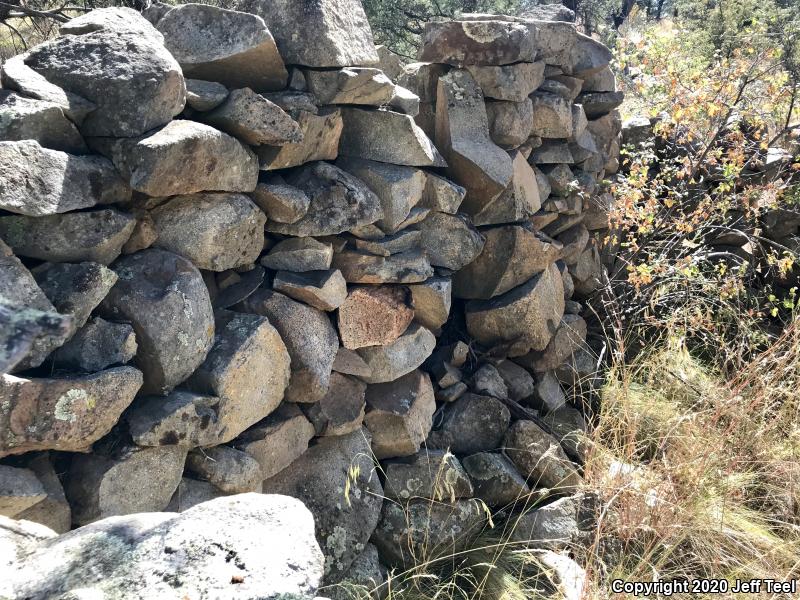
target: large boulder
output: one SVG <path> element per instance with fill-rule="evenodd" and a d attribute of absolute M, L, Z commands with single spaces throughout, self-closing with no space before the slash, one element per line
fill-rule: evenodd
<path fill-rule="evenodd" d="M 136 136 L 166 123 L 184 108 L 186 91 L 183 75 L 178 63 L 162 44 L 152 37 L 130 32 L 124 32 L 105 29 L 78 35 L 67 35 L 37 46 L 25 55 L 24 63 L 52 83 L 97 105 L 79 126 L 84 136 Z"/>
<path fill-rule="evenodd" d="M 150 212 L 158 236 L 153 246 L 177 253 L 189 259 L 200 269 L 215 271 L 223 271 L 254 263 L 263 249 L 266 215 L 246 196 L 241 194 L 219 193 L 202 193 L 175 197 Z"/>
<path fill-rule="evenodd" d="M 89 261 L 107 265 L 116 259 L 120 254 L 123 246 L 129 239 L 136 224 L 136 219 L 129 214 L 113 209 L 50 215 L 41 217 L 13 216 L 0 216 L 0 236 L 13 250 L 17 255 L 54 262 L 76 262 Z"/>
<path fill-rule="evenodd" d="M 436 144 L 442 151 L 448 164 L 447 175 L 468 191 L 461 209 L 470 214 L 478 212 L 482 206 L 500 195 L 508 187 L 512 177 L 512 159 L 490 139 L 488 119 L 481 89 L 467 70 L 454 70 L 439 79 L 436 103 Z"/>
<path fill-rule="evenodd" d="M 90 375 L 59 378 L 31 379 L 5 375 L 0 380 L 0 434 L 0 457 L 11 454 L 18 454 L 35 450 L 51 449 L 76 452 L 85 451 L 96 441 L 109 432 L 142 386 L 142 373 L 133 367 L 118 367 Z"/>
<path fill-rule="evenodd" d="M 470 65 L 504 65 L 522 62 L 533 62 L 536 57 L 535 33 L 533 29 L 523 23 L 495 20 L 483 21 L 434 21 L 426 23 L 423 35 L 422 48 L 419 54 L 419 60 L 427 62 L 448 64 L 459 67 Z"/>
<path fill-rule="evenodd" d="M 261 18 L 255 15 L 202 4 L 185 4 L 172 9 L 157 23 L 158 30 L 164 35 L 166 47 L 177 60 L 186 75 L 198 79 L 217 81 L 229 87 L 249 87 L 257 91 L 281 90 L 285 87 L 288 75 L 270 30 Z"/>
<path fill-rule="evenodd" d="M 166 513 L 113 517 L 79 529 L 60 537 L 42 541 L 14 565 L 10 582 L 10 597 L 25 597 L 37 600 L 56 597 L 84 597 L 88 593 L 109 597 L 124 595 L 145 598 L 167 597 L 194 598 L 209 597 L 220 598 L 240 596 L 277 600 L 281 598 L 313 598 L 321 582 L 323 557 L 315 540 L 313 517 L 301 502 L 290 498 L 257 494 L 247 494 L 220 498 L 198 505 L 180 514 Z M 280 543 L 265 544 L 264 540 L 280 540 Z"/>
<path fill-rule="evenodd" d="M 101 315 L 111 320 L 125 320 L 132 325 L 136 333 L 138 348 L 135 363 L 144 373 L 143 393 L 166 394 L 190 375 L 205 360 L 214 340 L 213 312 L 208 292 L 200 273 L 188 260 L 173 253 L 158 249 L 148 249 L 122 258 L 114 264 L 114 270 L 120 278 L 100 306 Z"/>
<path fill-rule="evenodd" d="M 325 555 L 325 575 L 335 581 L 346 571 L 365 547 L 377 524 L 382 504 L 383 490 L 370 455 L 370 440 L 368 431 L 361 429 L 347 435 L 321 438 L 319 442 L 293 463 L 292 467 L 265 481 L 263 487 L 264 493 L 284 494 L 301 499 L 315 517 L 317 538 Z"/>
<path fill-rule="evenodd" d="M 506 344 L 514 356 L 525 354 L 529 350 L 544 350 L 558 327 L 564 312 L 564 298 L 562 277 L 556 265 L 552 264 L 540 274 L 534 276 L 525 283 L 494 299 L 485 301 L 476 300 L 468 302 L 466 308 L 466 322 L 468 331 L 478 342 L 487 346 Z"/>
<path fill-rule="evenodd" d="M 236 139 L 207 125 L 186 120 L 176 120 L 139 138 L 117 140 L 110 143 L 107 150 L 119 172 L 128 180 L 133 189 L 151 196 L 167 196 L 207 191 L 252 192 L 257 187 L 258 163 L 255 154 Z"/>
<path fill-rule="evenodd" d="M 372 66 L 378 63 L 379 59 L 373 40 L 371 29 L 361 2 L 357 0 L 236 0 L 237 9 L 254 13 L 263 17 L 276 39 L 281 55 L 288 64 L 316 67 Z"/>
<path fill-rule="evenodd" d="M 291 299 L 284 295 L 262 287 L 240 304 L 236 310 L 266 316 L 280 334 L 291 358 L 291 378 L 285 395 L 286 399 L 293 402 L 308 403 L 316 402 L 324 396 L 329 386 L 332 367 L 339 344 L 338 336 L 326 313 Z"/>
<path fill-rule="evenodd" d="M 226 443 L 276 409 L 282 399 L 290 378 L 290 361 L 289 354 L 278 332 L 266 318 L 227 311 L 218 311 L 216 316 L 214 344 L 205 360 L 187 381 L 187 388 L 200 393 L 213 395 L 221 399 L 216 407 L 217 419 L 218 443 Z"/>
<path fill-rule="evenodd" d="M 320 162 L 305 166 L 288 176 L 288 182 L 304 192 L 311 200 L 309 210 L 298 220 L 293 223 L 281 223 L 271 220 L 267 225 L 267 229 L 272 232 L 295 236 L 329 235 L 338 234 L 363 225 L 375 222 L 382 216 L 381 201 L 362 181 L 331 164 Z"/>
<path fill-rule="evenodd" d="M 53 102 L 29 98 L 9 90 L 0 90 L 0 139 L 7 141 L 34 140 L 44 147 L 80 155 L 87 151 L 86 145 L 74 123 L 66 117 L 61 106 Z"/>

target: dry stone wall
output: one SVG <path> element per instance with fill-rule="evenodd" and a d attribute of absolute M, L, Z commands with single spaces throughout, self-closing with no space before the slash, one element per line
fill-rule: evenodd
<path fill-rule="evenodd" d="M 402 565 L 426 538 L 449 544 L 486 524 L 482 503 L 507 513 L 529 499 L 569 495 L 579 486 L 585 416 L 565 393 L 591 366 L 581 302 L 602 284 L 598 247 L 611 199 L 600 182 L 617 168 L 620 102 L 607 48 L 566 22 L 481 14 L 426 25 L 420 62 L 404 65 L 375 45 L 360 3 L 242 0 L 235 11 L 200 5 L 152 5 L 141 15 L 124 7 L 95 10 L 62 25 L 60 36 L 2 64 L 0 113 L 0 324 L 0 515 L 42 523 L 59 533 L 115 515 L 185 510 L 216 497 L 254 491 L 295 496 L 313 512 L 327 581 L 380 579 L 383 565 Z M 568 543 L 578 529 L 547 544 Z"/>

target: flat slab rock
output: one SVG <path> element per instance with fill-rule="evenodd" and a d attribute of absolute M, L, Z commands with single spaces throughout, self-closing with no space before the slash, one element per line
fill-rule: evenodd
<path fill-rule="evenodd" d="M 314 597 L 323 576 L 323 556 L 314 537 L 314 519 L 299 500 L 276 495 L 246 494 L 219 498 L 200 504 L 180 514 L 172 513 L 143 514 L 111 518 L 88 525 L 63 536 L 42 541 L 21 561 L 13 563 L 12 577 L 0 584 L 0 593 L 39 600 L 63 595 L 84 594 L 88 587 L 104 597 L 125 593 L 141 597 L 231 597 L 232 590 L 252 598 Z M 279 544 L 264 544 L 264 540 L 282 540 Z M 241 580 L 234 587 L 231 580 Z"/>
<path fill-rule="evenodd" d="M 0 380 L 0 457 L 37 450 L 85 451 L 96 441 L 109 432 L 142 386 L 142 372 L 132 367 L 118 367 L 90 375 L 64 378 L 31 379 L 5 375 Z"/>
<path fill-rule="evenodd" d="M 459 67 L 470 65 L 503 65 L 521 62 L 532 62 L 536 59 L 537 50 L 534 30 L 523 23 L 493 20 L 483 21 L 458 21 L 428 22 L 425 26 L 419 60 L 426 62 L 450 64 Z"/>
<path fill-rule="evenodd" d="M 258 176 L 258 162 L 254 153 L 235 138 L 208 125 L 185 120 L 176 120 L 139 138 L 118 140 L 108 146 L 107 151 L 118 170 L 129 181 L 131 188 L 151 196 L 168 196 L 206 191 L 251 192 L 256 188 Z"/>
<path fill-rule="evenodd" d="M 0 209 L 27 216 L 44 216 L 92 207 L 98 204 L 111 204 L 124 202 L 130 199 L 131 190 L 107 159 L 95 156 L 78 156 L 40 146 L 38 142 L 29 139 L 22 141 L 0 141 Z"/>

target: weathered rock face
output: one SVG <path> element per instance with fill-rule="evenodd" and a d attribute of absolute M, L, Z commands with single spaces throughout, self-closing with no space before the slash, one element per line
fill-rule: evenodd
<path fill-rule="evenodd" d="M 329 163 L 319 162 L 304 167 L 289 178 L 288 182 L 304 192 L 310 199 L 309 209 L 300 219 L 292 223 L 269 222 L 267 228 L 271 232 L 297 236 L 317 236 L 338 234 L 351 229 L 377 221 L 382 216 L 381 201 L 362 181 Z"/>
<path fill-rule="evenodd" d="M 124 32 L 105 29 L 79 35 L 66 35 L 36 47 L 24 56 L 25 65 L 52 83 L 93 103 L 96 108 L 89 113 L 80 125 L 81 132 L 88 136 L 136 136 L 166 123 L 184 108 L 186 90 L 181 68 L 171 54 L 155 39 L 132 32 Z"/>
<path fill-rule="evenodd" d="M 504 65 L 522 62 L 532 62 L 536 57 L 536 48 L 533 30 L 524 24 L 505 21 L 476 21 L 431 22 L 426 24 L 423 36 L 423 45 L 419 59 L 426 62 L 443 63 L 460 67 L 468 65 Z"/>
<path fill-rule="evenodd" d="M 263 17 L 276 39 L 281 55 L 288 64 L 316 67 L 372 66 L 380 60 L 372 38 L 372 33 L 363 8 L 358 0 L 324 0 L 320 2 L 308 0 L 297 2 L 293 0 L 280 0 L 276 2 L 261 0 L 237 0 L 238 9 L 254 13 Z"/>
<path fill-rule="evenodd" d="M 214 343 L 205 360 L 187 381 L 187 386 L 194 391 L 220 398 L 217 408 L 218 443 L 228 442 L 246 429 L 271 413 L 280 403 L 290 379 L 290 359 L 286 347 L 277 331 L 266 318 L 220 310 L 216 315 Z"/>
<path fill-rule="evenodd" d="M 600 250 L 613 200 L 604 181 L 619 169 L 619 99 L 607 50 L 564 21 L 472 14 L 428 25 L 421 54 L 428 62 L 402 66 L 396 56 L 376 52 L 359 0 L 235 0 L 233 9 L 153 3 L 142 12 L 115 8 L 89 12 L 62 26 L 61 37 L 4 62 L 0 73 L 0 294 L 0 372 L 15 372 L 0 381 L 0 514 L 32 519 L 58 530 L 136 511 L 179 511 L 183 515 L 122 517 L 53 539 L 26 526 L 0 527 L 0 569 L 31 570 L 26 553 L 48 563 L 37 583 L 0 577 L 0 596 L 40 598 L 97 595 L 340 599 L 350 585 L 384 582 L 387 565 L 409 565 L 412 553 L 450 554 L 483 526 L 488 505 L 506 523 L 533 499 L 577 487 L 586 450 L 587 416 L 567 402 L 568 388 L 595 376 L 581 299 L 606 281 Z M 249 491 L 280 492 L 302 499 L 314 514 L 328 588 L 317 591 L 324 567 L 307 518 L 287 537 L 278 521 L 299 515 L 292 500 L 265 504 Z"/>
<path fill-rule="evenodd" d="M 87 587 L 102 595 L 114 594 L 121 590 L 144 597 L 160 597 L 177 593 L 182 597 L 223 596 L 230 593 L 232 581 L 240 580 L 236 592 L 263 598 L 296 597 L 314 597 L 322 579 L 323 557 L 315 540 L 312 514 L 297 500 L 275 495 L 248 494 L 213 500 L 194 507 L 179 515 L 172 513 L 137 515 L 107 519 L 77 530 L 63 537 L 43 540 L 31 548 L 31 552 L 13 566 L 15 573 L 9 586 L 15 596 L 42 599 L 62 594 L 84 594 Z M 264 539 L 280 539 L 282 543 L 263 546 Z M 159 573 L 172 573 L 167 582 Z M 231 552 L 238 560 L 231 562 Z"/>
<path fill-rule="evenodd" d="M 0 95 L 0 139 L 9 141 L 34 140 L 44 147 L 71 153 L 80 154 L 85 153 L 87 148 L 75 125 L 65 115 L 62 108 L 57 103 L 26 97 L 8 90 L 1 90 Z"/>
<path fill-rule="evenodd" d="M 264 243 L 264 227 L 266 220 L 264 213 L 246 196 L 241 194 L 206 193 L 175 197 L 154 209 L 151 214 L 157 235 L 154 245 L 187 257 L 197 268 L 215 271 L 223 271 L 254 263 L 262 251 Z"/>
<path fill-rule="evenodd" d="M 156 249 L 149 249 L 124 257 L 115 263 L 113 268 L 119 279 L 101 304 L 101 314 L 109 320 L 128 320 L 135 330 L 138 347 L 135 363 L 144 373 L 144 384 L 142 391 L 147 393 L 164 394 L 186 379 L 206 358 L 214 340 L 214 325 L 212 309 L 207 289 L 198 270 L 186 259 L 167 251 Z"/>
<path fill-rule="evenodd" d="M 284 89 L 288 76 L 284 63 L 277 50 L 273 36 L 262 19 L 258 16 L 201 4 L 188 4 L 171 9 L 157 24 L 158 30 L 163 34 L 166 47 L 179 63 L 185 75 L 198 79 L 217 81 L 229 87 L 248 87 L 260 91 Z M 235 30 L 236 36 L 230 35 Z"/>
<path fill-rule="evenodd" d="M 89 261 L 107 265 L 114 261 L 120 254 L 123 246 L 129 239 L 137 222 L 130 214 L 111 209 L 100 210 L 52 215 L 41 217 L 11 216 L 0 217 L 0 237 L 19 255 L 54 262 L 76 262 Z"/>
<path fill-rule="evenodd" d="M 207 125 L 182 120 L 171 122 L 164 127 L 140 138 L 119 140 L 111 144 L 109 153 L 117 169 L 127 179 L 134 190 L 153 196 L 166 196 L 207 191 L 251 192 L 256 188 L 258 173 L 258 163 L 254 153 L 234 138 Z"/>
<path fill-rule="evenodd" d="M 266 316 L 279 332 L 291 358 L 291 378 L 285 395 L 286 399 L 293 402 L 308 403 L 316 402 L 324 396 L 329 385 L 332 366 L 339 344 L 338 337 L 327 315 L 323 312 L 290 299 L 284 295 L 262 287 L 240 305 L 242 311 Z"/>

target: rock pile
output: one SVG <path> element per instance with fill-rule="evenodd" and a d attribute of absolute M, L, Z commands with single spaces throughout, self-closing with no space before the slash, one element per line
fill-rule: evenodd
<path fill-rule="evenodd" d="M 579 483 L 585 418 L 563 393 L 592 367 L 580 303 L 603 279 L 594 232 L 606 227 L 601 179 L 616 169 L 619 123 L 610 51 L 567 22 L 466 14 L 461 21 L 429 23 L 419 59 L 401 70 L 376 48 L 359 0 L 306 4 L 241 0 L 235 11 L 202 5 L 152 5 L 143 15 L 122 8 L 99 9 L 64 24 L 60 36 L 2 64 L 0 99 L 0 363 L 7 373 L 0 381 L 0 515 L 43 523 L 57 532 L 136 512 L 183 511 L 220 496 L 254 491 L 294 496 L 314 514 L 327 583 L 382 578 L 382 564 L 403 564 L 421 543 L 450 548 L 485 525 L 484 504 L 496 509 L 530 507 L 529 499 L 571 494 Z"/>

